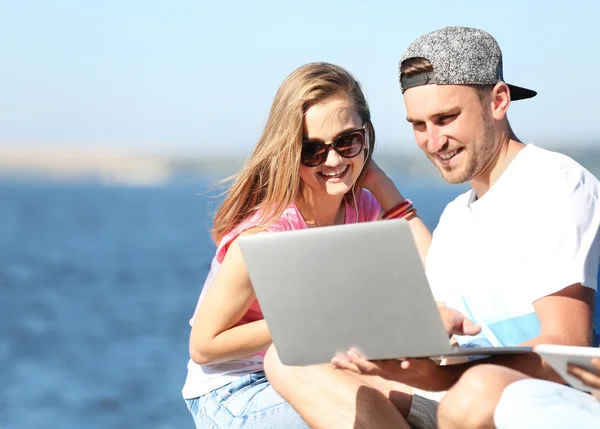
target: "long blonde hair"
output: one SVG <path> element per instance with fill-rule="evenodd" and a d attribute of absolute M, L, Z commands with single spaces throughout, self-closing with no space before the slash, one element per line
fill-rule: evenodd
<path fill-rule="evenodd" d="M 250 216 L 261 210 L 260 225 L 266 227 L 276 221 L 296 199 L 301 187 L 301 181 L 299 173 L 303 131 L 303 116 L 309 108 L 334 95 L 346 95 L 352 102 L 363 123 L 367 126 L 369 138 L 369 147 L 363 169 L 357 181 L 356 188 L 360 188 L 360 181 L 369 164 L 375 144 L 375 135 L 371 120 L 370 111 L 359 82 L 347 70 L 332 64 L 320 62 L 303 65 L 295 70 L 283 81 L 276 94 L 263 132 L 252 154 L 239 173 L 225 180 L 233 181 L 225 198 L 215 214 L 212 232 L 213 240 L 217 243 L 228 233 Z"/>

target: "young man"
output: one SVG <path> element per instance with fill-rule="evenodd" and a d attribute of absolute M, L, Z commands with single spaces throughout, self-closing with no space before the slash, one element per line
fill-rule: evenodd
<path fill-rule="evenodd" d="M 408 47 L 400 63 L 400 81 L 407 112 L 418 145 L 438 168 L 444 179 L 451 183 L 469 182 L 473 189 L 460 196 L 447 206 L 434 233 L 426 264 L 427 275 L 435 297 L 482 327 L 479 335 L 455 337 L 460 344 L 504 346 L 547 344 L 589 345 L 592 341 L 591 330 L 600 251 L 599 231 L 600 219 L 600 182 L 569 157 L 519 142 L 508 121 L 507 112 L 511 101 L 533 97 L 536 92 L 504 83 L 500 48 L 492 36 L 480 30 L 462 27 L 448 27 L 421 36 Z M 375 394 L 361 402 L 360 388 L 355 391 L 354 403 L 331 400 L 332 393 L 319 397 L 318 377 L 311 389 L 305 389 L 306 378 L 314 375 L 308 370 L 286 368 L 278 364 L 273 352 L 268 359 L 267 372 L 274 386 L 300 413 L 317 426 L 330 414 L 355 413 L 357 424 L 377 414 L 369 411 L 379 405 Z M 440 367 L 427 359 L 368 362 L 352 351 L 347 356 L 334 358 L 333 365 L 347 372 L 398 382 L 428 391 L 444 391 L 451 388 L 475 362 Z M 489 420 L 489 409 L 477 408 L 477 396 L 472 395 L 468 414 L 462 407 L 453 407 L 458 396 L 451 391 L 440 405 L 440 417 L 444 423 L 460 418 L 461 427 L 475 427 Z M 559 377 L 535 354 L 489 358 L 485 360 L 536 378 L 560 381 Z M 382 418 L 370 427 L 395 427 Z M 388 392 L 378 397 L 380 401 L 394 399 Z M 325 405 L 313 405 L 319 398 Z"/>

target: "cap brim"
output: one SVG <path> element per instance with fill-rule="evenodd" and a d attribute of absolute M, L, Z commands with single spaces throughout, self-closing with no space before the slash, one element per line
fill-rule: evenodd
<path fill-rule="evenodd" d="M 507 84 L 510 90 L 511 101 L 513 101 L 531 98 L 537 95 L 537 92 L 529 89 L 509 84 Z"/>

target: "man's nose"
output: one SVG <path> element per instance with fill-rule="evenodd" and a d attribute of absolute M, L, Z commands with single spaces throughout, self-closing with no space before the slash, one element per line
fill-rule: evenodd
<path fill-rule="evenodd" d="M 446 145 L 447 141 L 447 137 L 441 132 L 439 127 L 435 126 L 427 126 L 427 134 L 428 140 L 427 149 L 429 153 L 435 153 L 439 151 Z"/>

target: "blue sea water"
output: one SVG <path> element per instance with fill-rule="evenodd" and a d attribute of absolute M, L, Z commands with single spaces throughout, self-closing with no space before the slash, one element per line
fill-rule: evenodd
<path fill-rule="evenodd" d="M 193 180 L 149 188 L 108 187 L 92 183 L 66 184 L 34 182 L 0 182 L 0 429 L 27 429 L 50 428 L 75 429 L 194 428 L 180 393 L 186 373 L 188 324 L 214 252 L 209 236 L 210 216 L 218 201 L 208 193 L 208 180 Z M 397 183 L 405 195 L 413 200 L 430 228 L 434 227 L 444 206 L 466 188 L 447 185 L 415 183 L 415 179 L 396 179 Z"/>

